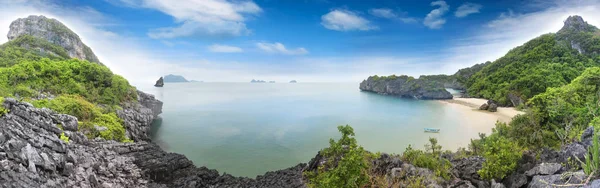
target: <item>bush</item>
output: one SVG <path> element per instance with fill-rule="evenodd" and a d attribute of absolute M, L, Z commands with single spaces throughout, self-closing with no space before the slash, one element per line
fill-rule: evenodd
<path fill-rule="evenodd" d="M 48 59 L 42 59 L 38 61 L 24 61 L 10 67 L 4 68 L 0 68 L 0 95 L 5 96 L 18 95 L 22 97 L 34 97 L 40 93 L 49 93 L 57 95 L 64 94 L 76 94 L 81 96 L 90 102 L 111 105 L 117 105 L 123 102 L 134 101 L 137 99 L 137 91 L 125 79 L 118 75 L 114 75 L 107 67 L 85 61 L 75 59 L 60 61 L 55 61 Z"/>
<path fill-rule="evenodd" d="M 433 171 L 435 175 L 443 178 L 447 180 L 451 179 L 450 173 L 451 165 L 450 161 L 446 159 L 441 157 L 441 151 L 442 147 L 437 144 L 437 139 L 433 138 L 429 138 L 430 144 L 425 145 L 426 151 L 418 150 L 413 149 L 410 145 L 403 154 L 402 159 L 407 162 L 421 168 L 427 168 Z"/>
<path fill-rule="evenodd" d="M 4 102 L 4 98 L 0 96 L 0 117 L 3 116 L 3 115 L 8 113 L 9 111 L 8 109 L 4 108 L 3 104 Z"/>
<path fill-rule="evenodd" d="M 512 141 L 501 136 L 496 132 L 486 138 L 483 144 L 483 157 L 486 159 L 478 173 L 482 178 L 489 180 L 493 179 L 500 180 L 510 173 L 516 168 L 518 160 L 521 158 L 522 154 L 521 150 L 516 143 Z"/>
<path fill-rule="evenodd" d="M 338 130 L 342 133 L 342 137 L 337 141 L 330 139 L 330 146 L 322 150 L 321 154 L 325 157 L 327 162 L 322 166 L 319 167 L 317 172 L 304 172 L 309 181 L 309 187 L 362 187 L 369 182 L 369 175 L 368 173 L 370 166 L 368 159 L 372 157 L 369 153 L 365 151 L 362 147 L 358 145 L 354 137 L 353 128 L 347 125 L 345 126 L 338 126 Z"/>
<path fill-rule="evenodd" d="M 99 136 L 107 140 L 114 140 L 124 142 L 129 141 L 125 135 L 125 129 L 122 120 L 113 112 L 106 112 L 105 114 L 101 108 L 87 101 L 82 97 L 78 95 L 61 95 L 53 99 L 46 99 L 34 101 L 31 103 L 38 108 L 43 108 L 43 107 L 51 109 L 59 113 L 69 114 L 77 117 L 80 122 L 79 127 L 80 131 L 84 132 L 88 138 L 94 138 Z M 102 127 L 106 127 L 106 130 L 97 132 L 94 125 Z"/>
<path fill-rule="evenodd" d="M 595 132 L 593 135 L 592 145 L 588 150 L 588 152 L 585 157 L 585 163 L 582 163 L 583 171 L 584 169 L 585 174 L 590 175 L 593 173 L 597 175 L 598 174 L 598 170 L 600 170 L 600 141 L 598 138 L 598 134 Z"/>

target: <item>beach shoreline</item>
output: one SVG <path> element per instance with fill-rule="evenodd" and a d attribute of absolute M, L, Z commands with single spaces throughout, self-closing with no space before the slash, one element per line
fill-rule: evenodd
<path fill-rule="evenodd" d="M 460 98 L 456 97 L 448 100 L 437 100 L 444 104 L 450 105 L 461 106 L 460 110 L 465 110 L 467 114 L 477 115 L 479 113 L 483 113 L 494 116 L 499 121 L 506 123 L 509 123 L 515 115 L 525 114 L 526 112 L 520 111 L 513 107 L 498 107 L 496 112 L 491 112 L 484 110 L 479 110 L 479 107 L 483 104 L 487 102 L 487 99 L 477 98 Z"/>

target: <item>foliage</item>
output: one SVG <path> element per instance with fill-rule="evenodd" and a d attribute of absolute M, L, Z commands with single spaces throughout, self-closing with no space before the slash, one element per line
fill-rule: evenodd
<path fill-rule="evenodd" d="M 0 67 L 8 67 L 16 64 L 20 62 L 29 60 L 32 61 L 38 61 L 44 58 L 48 58 L 54 60 L 62 60 L 70 58 L 66 50 L 58 45 L 55 45 L 45 40 L 27 35 L 22 35 L 17 38 L 6 43 L 0 46 Z"/>
<path fill-rule="evenodd" d="M 65 136 L 63 131 L 60 136 L 60 139 L 64 141 L 65 143 L 69 143 L 69 137 Z"/>
<path fill-rule="evenodd" d="M 486 159 L 478 173 L 482 178 L 490 180 L 493 179 L 500 180 L 510 173 L 516 168 L 518 160 L 522 157 L 522 151 L 518 145 L 514 142 L 503 136 L 502 130 L 494 129 L 492 134 L 488 137 L 483 140 L 483 157 Z"/>
<path fill-rule="evenodd" d="M 90 139 L 99 136 L 107 140 L 114 140 L 123 142 L 128 141 L 125 135 L 125 129 L 122 120 L 113 112 L 106 112 L 101 108 L 87 101 L 82 97 L 78 95 L 61 95 L 53 99 L 46 99 L 33 101 L 32 104 L 38 108 L 43 108 L 43 107 L 51 109 L 59 113 L 69 114 L 77 117 L 80 122 L 79 130 L 88 134 L 86 134 Z M 106 127 L 106 130 L 97 132 L 94 126 Z"/>
<path fill-rule="evenodd" d="M 309 187 L 361 187 L 365 185 L 369 182 L 369 178 L 368 171 L 370 167 L 370 164 L 368 160 L 371 156 L 362 147 L 358 145 L 354 136 L 353 127 L 347 126 L 338 126 L 338 130 L 342 133 L 342 137 L 336 141 L 330 138 L 330 146 L 322 150 L 321 153 L 328 161 L 322 166 L 320 166 L 317 173 L 310 172 L 306 172 L 305 175 L 309 180 Z"/>
<path fill-rule="evenodd" d="M 4 98 L 0 96 L 0 116 L 4 116 L 3 115 L 8 113 L 9 111 L 8 109 L 4 108 L 3 104 L 4 102 Z"/>
<path fill-rule="evenodd" d="M 55 61 L 48 59 L 43 59 L 38 61 L 25 61 L 10 67 L 4 68 L 0 68 L 0 96 L 7 96 L 34 97 L 40 93 L 49 93 L 57 95 L 62 94 L 76 94 L 83 97 L 90 102 L 111 105 L 117 105 L 123 102 L 132 101 L 137 98 L 137 93 L 135 88 L 131 86 L 123 77 L 113 74 L 107 67 L 85 61 L 74 59 L 62 61 Z"/>
<path fill-rule="evenodd" d="M 442 147 L 437 144 L 437 139 L 433 138 L 429 138 L 430 143 L 425 145 L 426 151 L 419 150 L 413 149 L 410 145 L 404 152 L 402 156 L 403 161 L 405 161 L 418 167 L 424 168 L 428 168 L 434 172 L 436 176 L 439 176 L 447 180 L 450 179 L 450 172 L 451 166 L 450 162 L 446 159 L 441 157 L 441 151 Z"/>
<path fill-rule="evenodd" d="M 588 150 L 588 152 L 585 157 L 585 163 L 582 164 L 583 169 L 585 173 L 585 174 L 590 175 L 593 173 L 597 173 L 600 168 L 600 141 L 598 138 L 598 134 L 594 132 L 593 136 L 592 145 Z"/>
<path fill-rule="evenodd" d="M 569 83 L 588 67 L 599 66 L 598 60 L 580 53 L 569 45 L 557 38 L 557 34 L 545 34 L 509 51 L 506 55 L 487 65 L 468 79 L 466 83 L 467 91 L 470 96 L 491 99 L 502 105 L 512 105 L 508 98 L 509 93 L 520 97 L 527 100 L 538 94 L 545 92 L 547 88 L 563 86 Z M 600 47 L 600 41 L 589 45 L 594 45 Z"/>

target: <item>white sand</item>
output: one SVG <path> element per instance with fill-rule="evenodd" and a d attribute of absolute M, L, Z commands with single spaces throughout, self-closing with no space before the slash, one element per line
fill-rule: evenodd
<path fill-rule="evenodd" d="M 469 108 L 459 108 L 471 111 L 466 113 L 469 116 L 474 115 L 472 116 L 477 116 L 481 113 L 492 115 L 497 118 L 498 121 L 509 123 L 513 117 L 520 114 L 524 114 L 526 112 L 519 111 L 512 107 L 498 107 L 497 112 L 491 112 L 477 109 L 482 105 L 488 101 L 486 99 L 474 98 L 456 98 L 449 100 L 438 100 L 441 102 L 450 105 L 459 105 L 464 106 Z"/>

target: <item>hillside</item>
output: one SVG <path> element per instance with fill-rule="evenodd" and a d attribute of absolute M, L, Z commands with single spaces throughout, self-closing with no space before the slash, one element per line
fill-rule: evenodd
<path fill-rule="evenodd" d="M 509 51 L 506 55 L 485 66 L 466 81 L 465 86 L 470 96 L 491 99 L 504 106 L 520 106 L 534 96 L 543 92 L 550 87 L 558 87 L 568 84 L 587 68 L 600 65 L 600 60 L 598 56 L 600 48 L 600 31 L 595 27 L 584 22 L 580 16 L 571 16 L 566 20 L 562 29 L 556 33 L 545 34 Z"/>
<path fill-rule="evenodd" d="M 433 81 L 426 77 L 422 77 L 418 79 L 405 75 L 399 76 L 394 75 L 388 76 L 379 76 L 372 76 L 360 83 L 359 89 L 362 91 L 367 91 L 385 95 L 399 96 L 399 97 L 419 99 L 452 99 L 453 96 L 447 91 L 445 89 L 443 84 L 436 81 Z"/>

